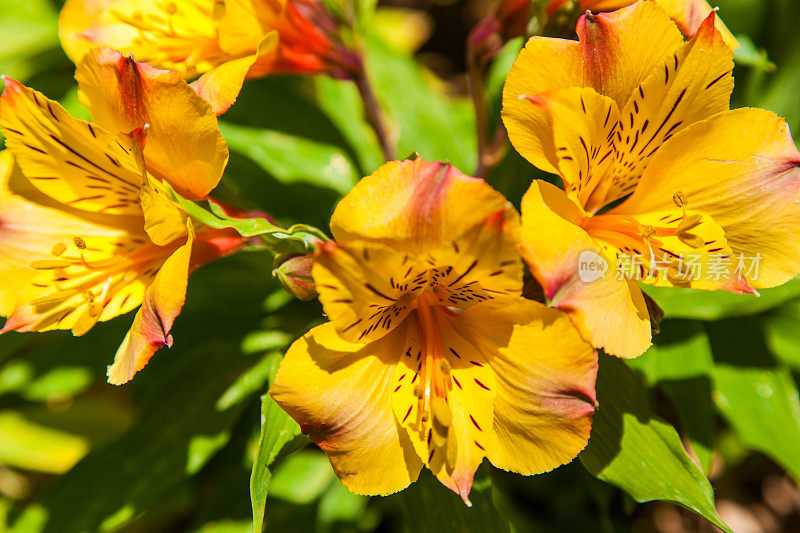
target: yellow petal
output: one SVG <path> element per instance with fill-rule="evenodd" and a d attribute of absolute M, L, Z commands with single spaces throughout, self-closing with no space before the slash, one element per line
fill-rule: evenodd
<path fill-rule="evenodd" d="M 43 284 L 38 272 L 30 268 L 31 262 L 50 258 L 54 250 L 64 250 L 62 254 L 70 255 L 75 253 L 74 240 L 78 238 L 91 244 L 91 250 L 85 250 L 85 257 L 92 261 L 121 249 L 128 240 L 128 227 L 113 225 L 120 217 L 98 216 L 82 217 L 80 211 L 72 210 L 51 200 L 30 185 L 14 163 L 7 150 L 0 154 L 0 175 L 4 176 L 0 188 L 0 271 L 3 281 L 0 291 L 0 315 L 9 316 L 17 307 L 49 291 L 49 283 L 39 288 L 28 286 L 32 283 Z"/>
<path fill-rule="evenodd" d="M 618 152 L 615 148 L 615 131 L 619 122 L 619 111 L 616 103 L 611 98 L 598 94 L 594 89 L 574 87 L 545 92 L 529 98 L 528 104 L 545 110 L 550 117 L 551 135 L 555 148 L 557 166 L 568 195 L 578 204 L 593 212 L 604 206 L 609 188 L 627 186 L 617 182 L 621 176 L 615 175 L 613 171 Z"/>
<path fill-rule="evenodd" d="M 720 114 L 687 128 L 666 143 L 648 166 L 635 193 L 615 211 L 622 214 L 640 214 L 668 209 L 676 192 L 681 191 L 690 210 L 710 216 L 724 230 L 727 241 L 734 253 L 752 258 L 761 257 L 758 277 L 749 279 L 754 288 L 778 286 L 800 273 L 800 242 L 797 238 L 800 219 L 800 154 L 795 146 L 785 121 L 769 111 L 754 109 L 741 109 Z"/>
<path fill-rule="evenodd" d="M 266 2 L 249 0 L 222 0 L 220 3 L 222 16 L 217 20 L 218 26 L 220 46 L 226 53 L 233 57 L 239 57 L 245 55 L 252 55 L 256 50 L 266 35 L 265 26 L 259 18 L 262 11 L 270 12 L 274 9 L 280 11 L 284 1 L 270 1 Z"/>
<path fill-rule="evenodd" d="M 432 276 L 433 290 L 440 298 L 442 305 L 464 309 L 476 302 L 504 295 L 518 296 L 522 290 L 522 264 L 518 252 L 519 214 L 509 205 L 505 210 L 494 213 L 440 249 L 432 251 L 423 258 L 423 262 L 433 269 Z M 440 291 L 440 285 L 444 290 Z"/>
<path fill-rule="evenodd" d="M 697 32 L 701 25 L 708 15 L 712 13 L 712 8 L 706 0 L 655 0 L 670 16 L 676 23 L 684 35 L 692 36 Z M 720 18 L 716 16 L 715 25 L 727 45 L 734 49 L 738 48 L 739 44 L 733 35 Z"/>
<path fill-rule="evenodd" d="M 505 209 L 507 202 L 503 196 L 492 188 L 483 180 L 467 176 L 448 164 L 437 162 L 428 162 L 418 158 L 401 162 L 395 161 L 386 163 L 371 175 L 362 179 L 339 203 L 331 219 L 331 230 L 337 241 L 359 240 L 379 243 L 408 253 L 421 254 L 438 248 L 451 241 L 492 214 Z"/>
<path fill-rule="evenodd" d="M 126 133 L 149 124 L 144 152 L 148 171 L 155 176 L 168 182 L 181 194 L 191 199 L 204 198 L 219 182 L 228 159 L 227 145 L 221 135 L 214 111 L 177 73 L 155 69 L 146 64 L 138 63 L 114 50 L 102 48 L 94 50 L 78 64 L 76 75 L 79 84 L 81 100 L 90 110 L 96 122 L 114 133 Z"/>
<path fill-rule="evenodd" d="M 71 207 L 108 214 L 141 215 L 138 196 L 141 181 L 129 148 L 119 143 L 120 139 L 99 126 L 73 118 L 57 103 L 9 78 L 5 78 L 5 88 L 0 99 L 0 120 L 8 147 L 25 175 L 42 192 Z"/>
<path fill-rule="evenodd" d="M 214 2 L 210 0 L 183 0 L 176 2 L 145 0 L 69 0 L 62 11 L 60 22 L 60 34 L 64 48 L 76 64 L 94 47 L 110 47 L 124 54 L 132 54 L 138 61 L 162 68 L 178 72 L 184 77 L 193 78 L 227 60 L 228 56 L 220 49 L 216 23 L 213 17 Z"/>
<path fill-rule="evenodd" d="M 118 350 L 112 365 L 107 368 L 108 382 L 117 385 L 126 383 L 147 364 L 156 351 L 163 347 L 172 345 L 171 329 L 185 302 L 194 235 L 191 224 L 187 224 L 189 233 L 185 244 L 179 248 L 164 262 L 146 293 L 142 306 L 135 316 L 133 324 Z"/>
<path fill-rule="evenodd" d="M 714 26 L 715 16 L 713 12 L 699 28 L 697 34 L 663 63 L 654 67 L 649 75 L 633 93 L 620 113 L 620 123 L 617 128 L 616 147 L 620 154 L 614 164 L 615 175 L 619 183 L 608 190 L 602 203 L 606 205 L 630 193 L 650 159 L 666 141 L 684 128 L 728 109 L 730 96 L 733 89 L 733 53 Z"/>
<path fill-rule="evenodd" d="M 125 0 L 67 0 L 62 8 L 59 19 L 59 35 L 62 46 L 69 57 L 76 65 L 94 46 L 102 45 L 123 51 L 128 51 L 132 43 L 138 36 L 137 30 L 114 16 L 112 10 L 124 3 Z"/>
<path fill-rule="evenodd" d="M 144 228 L 153 243 L 160 246 L 164 246 L 186 235 L 186 221 L 188 216 L 184 210 L 178 203 L 167 197 L 165 190 L 156 182 L 148 178 L 146 183 L 142 187 L 141 200 L 145 223 Z"/>
<path fill-rule="evenodd" d="M 615 279 L 610 259 L 606 257 L 600 244 L 596 242 L 579 225 L 581 215 L 574 203 L 569 200 L 563 191 L 545 182 L 535 180 L 522 200 L 522 254 L 534 275 L 543 287 L 550 304 L 567 312 L 584 337 L 596 347 L 621 357 L 638 357 L 651 345 L 651 325 L 644 298 L 635 282 Z M 591 270 L 599 275 L 581 276 L 580 267 L 581 263 L 604 266 L 605 269 Z"/>
<path fill-rule="evenodd" d="M 528 42 L 515 61 L 507 77 L 503 91 L 502 117 L 510 139 L 515 149 L 532 164 L 545 171 L 553 173 L 558 172 L 549 116 L 545 110 L 531 104 L 526 97 L 536 95 L 550 90 L 583 85 L 583 75 L 580 44 L 574 41 L 539 37 L 533 37 Z"/>
<path fill-rule="evenodd" d="M 246 57 L 229 61 L 207 72 L 191 84 L 192 89 L 209 104 L 216 115 L 220 115 L 227 111 L 236 100 L 241 89 L 246 76 L 250 68 L 258 57 L 257 55 L 251 55 Z"/>
<path fill-rule="evenodd" d="M 597 369 L 597 354 L 580 336 L 570 321 L 563 313 L 528 300 L 518 299 L 512 302 L 479 304 L 464 312 L 454 323 L 462 337 L 484 353 L 494 374 L 494 414 L 492 427 L 481 428 L 486 455 L 496 467 L 526 475 L 544 472 L 570 461 L 584 448 L 588 440 L 596 401 L 594 388 Z"/>
<path fill-rule="evenodd" d="M 663 65 L 683 43 L 683 36 L 664 10 L 652 2 L 638 2 L 633 5 L 614 12 L 582 16 L 578 24 L 577 30 L 583 54 L 585 85 L 593 88 L 600 94 L 611 97 L 622 108 L 643 80 L 649 75 L 655 65 Z M 549 68 L 546 63 L 539 68 Z"/>
<path fill-rule="evenodd" d="M 610 265 L 624 278 L 659 286 L 673 286 L 709 290 L 726 290 L 743 294 L 756 294 L 744 277 L 745 271 L 749 269 L 749 262 L 744 261 L 741 265 L 728 244 L 724 231 L 711 217 L 690 211 L 673 208 L 674 209 L 637 215 L 626 218 L 653 234 L 645 238 L 641 235 L 603 230 L 603 219 L 616 219 L 616 209 L 594 217 L 583 226 L 602 246 L 606 257 L 617 258 L 616 265 Z"/>
<path fill-rule="evenodd" d="M 416 480 L 422 465 L 405 432 L 399 429 L 391 408 L 391 389 L 405 336 L 404 327 L 374 343 L 353 344 L 339 338 L 332 324 L 328 323 L 313 329 L 291 346 L 283 361 L 270 394 L 300 425 L 304 433 L 326 452 L 336 473 L 347 488 L 356 494 L 383 495 L 401 490 Z"/>
<path fill-rule="evenodd" d="M 503 91 L 503 120 L 515 149 L 533 164 L 543 171 L 558 173 L 558 159 L 551 135 L 550 118 L 543 109 L 530 105 L 529 98 L 544 92 L 571 87 L 591 87 L 598 93 L 615 101 L 621 109 L 655 67 L 663 65 L 683 43 L 683 37 L 664 11 L 652 2 L 638 2 L 634 5 L 611 13 L 595 15 L 588 14 L 580 18 L 577 29 L 580 42 L 538 37 L 532 38 L 518 57 L 511 69 Z M 605 122 L 605 114 L 600 120 Z"/>
<path fill-rule="evenodd" d="M 462 315 L 451 316 L 440 311 L 430 318 L 437 322 L 423 331 L 415 315 L 406 320 L 408 328 L 396 377 L 392 383 L 392 405 L 396 420 L 407 431 L 417 454 L 442 483 L 459 495 L 468 504 L 474 473 L 484 458 L 493 429 L 493 409 L 495 394 L 495 377 L 489 365 L 487 348 L 467 336 L 460 324 Z M 437 393 L 435 388 L 444 386 L 447 390 L 446 394 Z M 420 346 L 421 336 L 431 345 Z M 424 398 L 427 389 L 429 400 L 427 407 Z M 485 304 L 476 304 L 483 309 Z"/>
<path fill-rule="evenodd" d="M 526 98 L 529 104 L 545 109 L 549 114 L 557 164 L 567 190 L 587 211 L 595 212 L 633 191 L 644 168 L 663 143 L 685 127 L 727 109 L 732 86 L 732 53 L 714 27 L 713 12 L 692 40 L 682 46 L 662 64 L 653 65 L 649 75 L 640 82 L 620 112 L 612 99 L 597 94 L 594 90 L 574 88 L 550 91 Z"/>
<path fill-rule="evenodd" d="M 327 242 L 320 247 L 311 272 L 326 314 L 342 337 L 353 342 L 365 342 L 378 339 L 400 325 L 411 309 L 415 299 L 427 285 L 428 279 L 427 268 L 412 257 L 380 245 L 355 242 L 340 244 Z"/>

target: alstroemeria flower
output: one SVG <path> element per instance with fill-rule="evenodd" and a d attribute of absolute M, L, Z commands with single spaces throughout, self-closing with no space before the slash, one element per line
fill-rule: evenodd
<path fill-rule="evenodd" d="M 218 183 L 227 160 L 227 150 L 212 109 L 175 73 L 155 70 L 107 49 L 90 53 L 76 68 L 81 97 L 93 113 L 93 123 L 76 119 L 55 102 L 7 77 L 0 103 L 0 122 L 10 156 L 3 154 L 4 180 L 0 194 L 0 268 L 4 280 L 0 290 L 0 311 L 9 316 L 2 331 L 38 331 L 70 329 L 79 336 L 95 325 L 142 306 L 107 373 L 111 383 L 126 383 L 162 346 L 171 344 L 170 329 L 184 302 L 189 271 L 243 246 L 242 239 L 230 230 L 212 230 L 189 220 L 181 208 L 167 197 L 163 182 L 191 198 L 203 198 Z M 135 137 L 146 126 L 148 132 L 145 149 Z"/>
<path fill-rule="evenodd" d="M 761 109 L 728 110 L 732 86 L 732 52 L 716 29 L 712 12 L 693 38 L 686 43 L 663 9 L 648 1 L 613 13 L 581 17 L 578 27 L 580 42 L 543 38 L 531 38 L 512 68 L 504 90 L 504 121 L 514 147 L 535 166 L 561 176 L 565 191 L 543 181 L 535 181 L 523 200 L 523 252 L 551 304 L 568 311 L 577 325 L 594 344 L 617 356 L 636 357 L 650 346 L 651 326 L 643 294 L 636 282 L 752 293 L 754 288 L 777 286 L 800 273 L 800 200 L 800 156 L 783 119 Z M 621 270 L 623 260 L 638 262 L 627 275 Z"/>
<path fill-rule="evenodd" d="M 155 67 L 178 72 L 187 79 L 200 78 L 191 85 L 208 101 L 218 114 L 226 111 L 235 100 L 245 79 L 278 72 L 325 73 L 338 77 L 348 77 L 358 65 L 357 59 L 337 38 L 337 24 L 320 0 L 185 0 L 180 2 L 164 0 L 67 0 L 60 17 L 60 34 L 63 47 L 73 61 L 78 62 L 92 47 L 106 46 L 119 50 Z"/>
<path fill-rule="evenodd" d="M 703 22 L 713 10 L 706 0 L 652 0 L 665 10 L 676 24 L 684 35 L 690 37 L 695 35 Z M 552 16 L 561 9 L 567 6 L 577 4 L 576 10 L 583 14 L 588 10 L 594 12 L 612 11 L 635 4 L 636 0 L 551 0 L 546 9 L 548 16 Z M 717 18 L 716 25 L 724 39 L 733 49 L 739 46 L 738 42 L 722 21 Z"/>
<path fill-rule="evenodd" d="M 388 163 L 363 180 L 340 202 L 332 217 L 331 229 L 336 241 L 322 244 L 311 272 L 329 323 L 316 327 L 289 348 L 270 394 L 327 454 L 340 480 L 355 494 L 388 494 L 402 489 L 415 480 L 424 465 L 467 503 L 474 473 L 484 457 L 497 467 L 528 475 L 547 471 L 573 459 L 588 441 L 595 400 L 596 354 L 562 313 L 521 297 L 522 266 L 517 247 L 518 215 L 505 199 L 482 180 L 465 176 L 448 164 L 418 160 Z"/>

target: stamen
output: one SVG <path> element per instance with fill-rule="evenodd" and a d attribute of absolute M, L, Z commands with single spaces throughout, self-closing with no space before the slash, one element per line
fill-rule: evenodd
<path fill-rule="evenodd" d="M 73 238 L 73 242 L 76 247 L 80 250 L 85 250 L 87 247 L 85 240 L 82 238 L 77 236 Z"/>

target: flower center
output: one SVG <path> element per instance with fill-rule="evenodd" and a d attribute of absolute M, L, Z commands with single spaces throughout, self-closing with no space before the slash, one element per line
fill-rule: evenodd
<path fill-rule="evenodd" d="M 421 363 L 422 367 L 420 381 L 413 391 L 418 400 L 418 411 L 423 428 L 430 423 L 428 442 L 431 458 L 437 449 L 446 445 L 452 418 L 448 396 L 449 391 L 453 389 L 453 379 L 451 375 L 452 366 L 449 360 L 449 355 L 445 353 L 443 341 L 439 326 L 437 314 L 450 312 L 438 302 L 438 298 L 427 292 L 417 300 L 416 317 L 420 340 Z"/>
<path fill-rule="evenodd" d="M 187 1 L 178 1 L 156 2 L 154 10 L 146 12 L 138 11 L 127 13 L 113 11 L 114 16 L 122 22 L 135 28 L 140 33 L 136 40 L 137 52 L 137 61 L 149 63 L 159 67 L 178 71 L 190 75 L 205 71 L 227 59 L 219 48 L 213 21 L 212 7 L 209 2 Z"/>
<path fill-rule="evenodd" d="M 111 254 L 100 248 L 94 247 L 82 237 L 75 236 L 70 246 L 62 242 L 56 243 L 51 250 L 51 258 L 32 262 L 30 267 L 43 273 L 51 273 L 51 280 L 44 277 L 35 282 L 34 286 L 49 291 L 31 302 L 37 313 L 42 315 L 33 326 L 34 330 L 44 329 L 55 324 L 60 324 L 75 312 L 82 312 L 82 319 L 74 326 L 80 332 L 91 327 L 108 308 L 113 313 L 126 310 L 127 305 L 139 302 L 130 299 L 133 295 L 129 288 L 137 279 L 148 285 L 157 273 L 161 263 L 177 246 L 160 247 L 134 236 L 126 247 L 119 250 L 118 254 Z M 102 257 L 96 260 L 86 255 L 91 254 Z"/>

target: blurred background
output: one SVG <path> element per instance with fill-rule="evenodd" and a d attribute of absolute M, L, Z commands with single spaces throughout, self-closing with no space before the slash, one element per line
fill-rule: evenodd
<path fill-rule="evenodd" d="M 79 340 L 64 332 L 0 336 L 0 530 L 20 533 L 97 531 L 234 533 L 251 531 L 250 472 L 256 457 L 262 418 L 276 416 L 262 399 L 283 347 L 322 318 L 320 304 L 291 301 L 271 277 L 271 258 L 263 252 L 248 252 L 211 264 L 191 276 L 187 304 L 174 329 L 175 347 L 159 352 L 128 386 L 114 387 L 105 383 L 105 371 L 133 316 L 99 325 Z M 797 380 L 800 370 L 800 284 L 793 282 L 756 298 L 728 295 L 648 290 L 668 313 L 654 348 L 633 364 L 654 414 L 676 427 L 691 455 L 712 480 L 720 516 L 738 533 L 800 531 L 800 403 Z M 384 499 L 351 495 L 335 478 L 323 453 L 301 444 L 298 452 L 281 454 L 274 466 L 264 522 L 268 531 L 621 531 L 672 533 L 716 530 L 700 517 L 669 502 L 638 503 L 624 492 L 593 477 L 578 460 L 551 473 L 528 478 L 481 466 L 473 493 L 472 511 L 427 475 L 405 492 Z M 220 121 L 232 155 L 218 196 L 239 206 L 267 211 L 284 223 L 303 222 L 325 228 L 334 204 L 356 181 L 382 163 L 379 146 L 364 121 L 356 91 L 349 83 L 325 78 L 276 76 L 247 83 L 237 103 Z M 476 146 L 474 116 L 467 94 L 464 53 L 467 32 L 495 6 L 491 1 L 382 0 L 365 39 L 370 73 L 398 140 L 400 157 L 416 151 L 427 158 L 449 160 L 466 172 L 474 171 Z M 721 17 L 740 40 L 733 105 L 765 107 L 786 117 L 795 132 L 800 132 L 800 4 L 795 0 L 718 0 Z M 61 51 L 57 36 L 58 0 L 1 0 L 0 5 L 0 71 L 62 102 L 76 117 L 89 118 L 77 99 L 72 65 Z M 509 149 L 487 178 L 516 204 L 537 171 Z M 505 75 L 522 43 L 511 41 L 491 66 L 486 86 L 494 128 L 499 120 L 499 95 Z"/>

